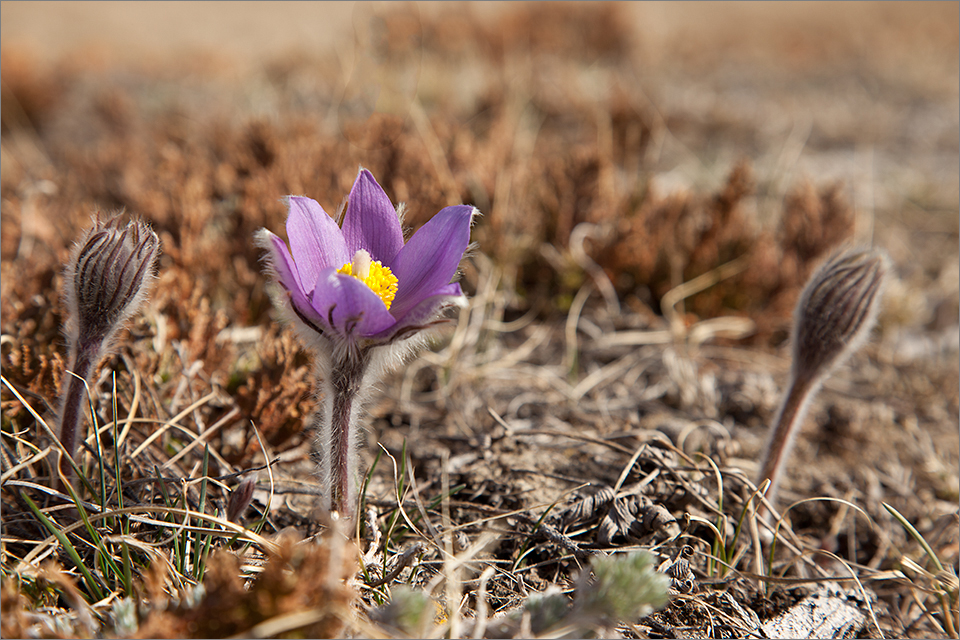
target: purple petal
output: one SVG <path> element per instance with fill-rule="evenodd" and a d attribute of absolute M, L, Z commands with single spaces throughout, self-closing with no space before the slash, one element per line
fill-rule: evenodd
<path fill-rule="evenodd" d="M 398 279 L 398 292 L 391 308 L 395 317 L 402 317 L 425 298 L 432 295 L 443 286 L 449 284 L 457 269 L 469 242 L 471 220 L 476 210 L 473 206 L 458 205 L 444 208 L 415 233 L 408 243 L 401 249 L 392 267 L 393 273 Z"/>
<path fill-rule="evenodd" d="M 294 312 L 302 321 L 317 330 L 322 330 L 325 323 L 324 319 L 317 314 L 310 303 L 308 294 L 304 289 L 296 266 L 283 240 L 268 230 L 264 229 L 258 233 L 257 240 L 259 245 L 269 252 L 269 262 L 277 281 L 290 296 L 290 302 Z"/>
<path fill-rule="evenodd" d="M 341 268 L 353 255 L 348 253 L 342 232 L 335 222 L 316 201 L 305 197 L 289 196 L 287 200 L 289 211 L 286 227 L 291 250 L 302 282 L 305 286 L 310 286 L 317 281 L 321 271 L 329 267 Z"/>
<path fill-rule="evenodd" d="M 375 260 L 379 260 L 386 266 L 392 265 L 394 258 L 403 246 L 403 235 L 398 215 L 388 197 L 369 171 L 364 169 L 360 172 L 350 193 L 343 223 L 343 233 L 348 251 L 351 256 L 359 249 L 365 249 Z"/>
<path fill-rule="evenodd" d="M 406 313 L 402 318 L 397 321 L 396 325 L 377 337 L 387 341 L 408 329 L 421 327 L 435 320 L 438 314 L 442 309 L 456 304 L 464 299 L 460 284 L 452 283 L 442 287 L 426 298 Z"/>
<path fill-rule="evenodd" d="M 284 240 L 264 228 L 263 247 L 270 251 L 272 265 L 275 271 L 279 283 L 288 291 L 297 290 L 304 294 L 302 284 L 296 266 Z"/>
<path fill-rule="evenodd" d="M 320 275 L 313 293 L 312 300 L 313 307 L 337 333 L 346 336 L 366 337 L 385 330 L 395 323 L 394 317 L 390 314 L 382 300 L 365 284 L 357 278 L 336 273 L 335 268 L 329 268 Z"/>

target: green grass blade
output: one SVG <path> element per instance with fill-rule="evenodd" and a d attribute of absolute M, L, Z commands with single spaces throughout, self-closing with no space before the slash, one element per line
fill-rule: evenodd
<path fill-rule="evenodd" d="M 107 512 L 107 501 L 106 472 L 103 457 L 102 443 L 96 421 L 94 417 L 94 436 L 97 454 L 97 459 L 98 473 L 100 482 L 99 487 L 99 503 L 103 512 Z M 91 411 L 93 411 L 93 407 L 91 402 Z"/>
<path fill-rule="evenodd" d="M 360 495 L 360 508 L 358 512 L 360 514 L 364 514 L 366 507 L 366 495 L 371 478 L 382 456 L 382 450 L 378 449 L 376 457 L 367 473 L 365 475 Z M 358 521 L 362 523 L 365 522 L 365 517 L 358 517 Z"/>
<path fill-rule="evenodd" d="M 176 535 L 173 544 L 173 551 L 175 563 L 178 571 L 183 575 L 184 569 L 184 553 L 186 530 L 180 534 Z M 166 487 L 166 483 L 162 478 L 161 470 L 158 465 L 154 465 L 155 473 L 161 492 L 164 503 L 167 508 L 174 508 L 175 505 L 170 496 Z M 164 519 L 171 523 L 175 520 L 172 513 L 167 513 Z"/>
<path fill-rule="evenodd" d="M 549 505 L 533 526 L 531 530 L 531 536 L 526 539 L 518 553 L 517 559 L 514 562 L 511 571 L 515 571 L 522 566 L 523 561 L 525 557 L 532 549 L 530 545 L 534 535 L 549 513 L 556 507 L 559 502 L 559 498 L 558 500 Z"/>
<path fill-rule="evenodd" d="M 121 547 L 123 566 L 122 580 L 124 588 L 124 593 L 128 596 L 132 594 L 132 561 L 129 549 L 129 546 L 125 540 L 121 540 Z"/>
<path fill-rule="evenodd" d="M 382 554 L 386 563 L 386 553 L 399 521 L 401 513 L 405 482 L 405 468 L 407 444 L 406 438 L 404 439 L 401 454 L 401 460 L 398 464 L 394 459 L 394 464 L 397 507 L 391 516 L 390 522 L 385 533 L 383 541 Z"/>
<path fill-rule="evenodd" d="M 459 484 L 449 490 L 449 491 L 446 495 L 442 494 L 434 498 L 428 505 L 428 510 L 432 510 L 442 503 L 443 500 L 447 498 L 451 498 L 461 491 L 466 488 L 466 484 Z"/>
<path fill-rule="evenodd" d="M 407 455 L 407 440 L 404 439 L 402 447 L 400 465 L 397 481 L 397 494 L 398 504 L 401 504 L 402 500 L 402 496 L 405 491 L 406 465 Z"/>
<path fill-rule="evenodd" d="M 200 485 L 200 495 L 198 509 L 199 514 L 204 514 L 206 505 L 209 471 L 209 457 L 210 459 L 209 444 L 205 445 L 204 454 L 202 465 L 202 477 Z M 194 549 L 193 568 L 194 576 L 198 581 L 202 579 L 200 571 L 205 546 L 209 546 L 209 535 L 206 536 L 207 545 L 203 543 L 204 534 L 197 531 L 194 536 Z M 197 521 L 198 526 L 202 526 L 202 521 Z"/>
<path fill-rule="evenodd" d="M 120 570 L 114 561 L 111 555 L 104 545 L 102 537 L 99 533 L 93 526 L 83 505 L 71 485 L 67 484 L 66 487 L 72 498 L 83 523 L 98 551 L 97 557 L 99 561 L 101 572 L 105 577 L 111 576 L 115 579 L 119 579 L 121 576 Z"/>
<path fill-rule="evenodd" d="M 117 495 L 118 505 L 119 509 L 123 510 L 123 497 L 120 462 L 118 419 L 118 409 L 116 392 L 114 391 L 113 398 L 113 415 L 114 469 Z M 129 518 L 123 518 L 122 523 L 122 533 L 129 535 Z M 114 389 L 116 388 L 116 377 L 114 373 Z"/>
<path fill-rule="evenodd" d="M 203 549 L 201 554 L 198 568 L 195 572 L 196 576 L 198 582 L 202 582 L 205 571 L 206 559 L 208 558 L 213 538 L 212 534 L 206 534 Z"/>
<path fill-rule="evenodd" d="M 893 507 L 883 501 L 882 505 L 907 531 L 920 545 L 933 562 L 938 572 L 945 569 L 935 553 L 917 529 L 901 514 Z"/>
<path fill-rule="evenodd" d="M 155 467 L 155 472 L 163 500 L 166 507 L 171 508 L 172 504 L 166 486 L 166 484 L 162 477 L 160 469 L 158 465 L 154 465 Z M 173 517 L 168 515 L 168 520 Z"/>
<path fill-rule="evenodd" d="M 94 602 L 101 601 L 104 597 L 103 593 L 94 577 L 90 571 L 84 564 L 79 554 L 74 546 L 65 535 L 39 508 L 26 494 L 21 492 L 21 496 L 44 526 L 53 534 L 82 574 L 90 592 L 95 598 Z"/>

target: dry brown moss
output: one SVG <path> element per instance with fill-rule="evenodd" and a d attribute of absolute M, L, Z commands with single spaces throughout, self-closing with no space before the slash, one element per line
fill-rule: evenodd
<path fill-rule="evenodd" d="M 195 606 L 152 612 L 140 627 L 137 638 L 217 638 L 249 633 L 260 624 L 280 623 L 268 637 L 293 638 L 333 638 L 341 636 L 354 615 L 351 606 L 358 594 L 347 582 L 356 565 L 355 547 L 344 540 L 338 542 L 326 537 L 321 543 L 297 541 L 288 536 L 281 537 L 279 550 L 267 559 L 260 573 L 248 582 L 243 579 L 240 560 L 232 553 L 221 551 L 212 556 L 203 583 L 204 595 Z M 296 613 L 307 619 L 290 620 Z"/>

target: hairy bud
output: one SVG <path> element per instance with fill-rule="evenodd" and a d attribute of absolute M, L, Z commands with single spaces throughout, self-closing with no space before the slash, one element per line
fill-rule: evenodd
<path fill-rule="evenodd" d="M 75 249 L 67 270 L 66 296 L 70 314 L 70 331 L 78 341 L 81 349 L 95 345 L 105 345 L 139 307 L 145 297 L 148 284 L 153 275 L 159 250 L 159 238 L 145 223 L 131 222 L 121 228 L 118 217 L 104 224 L 98 219 L 93 227 L 87 231 Z"/>
<path fill-rule="evenodd" d="M 855 352 L 869 336 L 878 312 L 884 276 L 888 270 L 888 259 L 879 251 L 867 248 L 855 248 L 841 251 L 830 258 L 811 276 L 796 305 L 792 345 L 793 349 L 791 379 L 767 442 L 758 482 L 771 481 L 766 496 L 769 502 L 774 503 L 781 478 L 809 404 L 832 369 Z"/>
<path fill-rule="evenodd" d="M 242 481 L 238 487 L 231 492 L 228 502 L 226 515 L 228 520 L 232 522 L 239 522 L 241 517 L 251 503 L 256 485 L 256 477 L 250 476 Z"/>
<path fill-rule="evenodd" d="M 59 438 L 65 453 L 72 458 L 76 449 L 82 415 L 82 402 L 96 366 L 107 353 L 113 340 L 127 319 L 137 311 L 146 297 L 149 284 L 154 275 L 159 249 L 159 239 L 149 226 L 140 222 L 130 222 L 122 228 L 117 217 L 103 224 L 98 216 L 74 248 L 65 272 L 65 300 L 68 313 L 66 328 L 70 358 L 69 373 L 61 391 Z M 61 470 L 69 476 L 74 471 L 61 460 Z"/>
<path fill-rule="evenodd" d="M 793 342 L 793 374 L 795 378 L 806 379 L 823 375 L 859 348 L 866 339 L 874 323 L 879 305 L 882 281 L 888 268 L 886 256 L 872 249 L 848 249 L 832 257 L 815 272 L 804 289 L 796 306 Z"/>

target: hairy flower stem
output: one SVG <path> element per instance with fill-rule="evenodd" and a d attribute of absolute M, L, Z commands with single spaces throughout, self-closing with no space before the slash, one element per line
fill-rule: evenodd
<path fill-rule="evenodd" d="M 73 355 L 73 364 L 66 374 L 67 378 L 64 382 L 65 388 L 62 401 L 59 438 L 66 452 L 70 457 L 74 457 L 78 442 L 79 427 L 83 419 L 83 402 L 86 396 L 86 390 L 90 382 L 90 377 L 99 358 L 100 350 L 99 345 L 83 348 L 73 345 L 71 351 Z M 61 459 L 60 470 L 68 479 L 73 477 L 73 466 L 65 459 Z"/>
<path fill-rule="evenodd" d="M 779 484 L 807 409 L 819 386 L 819 381 L 809 378 L 793 378 L 779 410 L 766 446 L 760 475 L 761 481 L 768 478 L 770 486 L 766 493 L 766 498 L 771 504 L 775 503 Z"/>
<path fill-rule="evenodd" d="M 321 481 L 325 489 L 324 498 L 325 508 L 339 513 L 343 520 L 352 521 L 355 514 L 359 476 L 359 422 L 363 409 L 363 401 L 367 385 L 364 380 L 370 361 L 371 349 L 362 349 L 338 359 L 335 355 L 328 375 L 324 377 L 324 393 L 319 434 L 320 467 Z"/>

